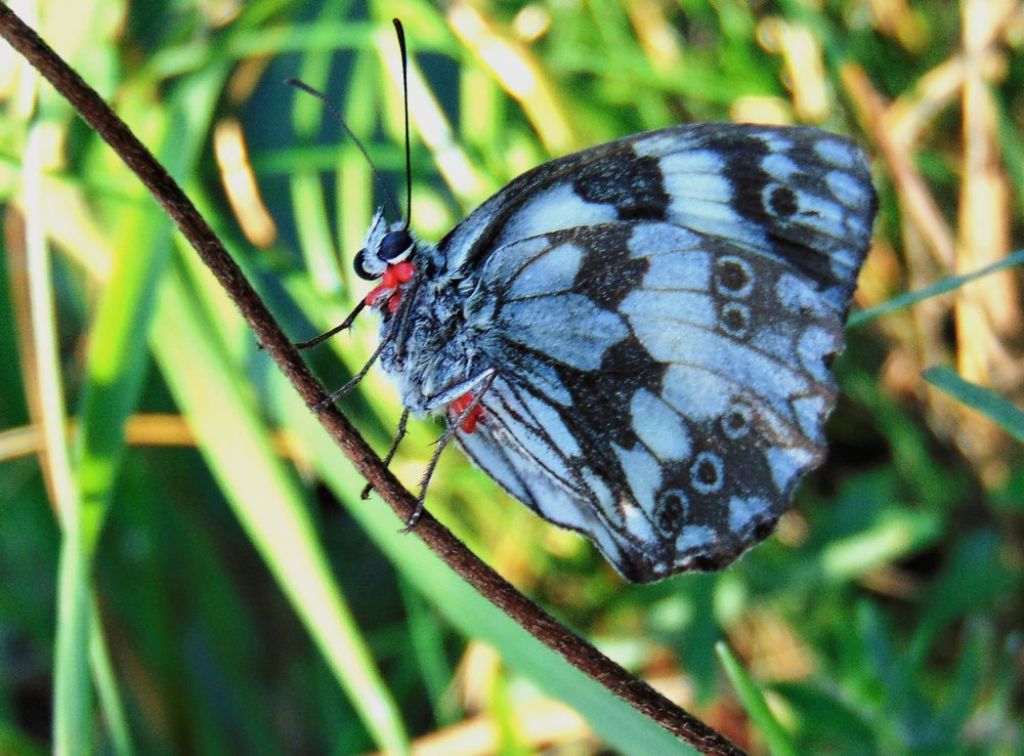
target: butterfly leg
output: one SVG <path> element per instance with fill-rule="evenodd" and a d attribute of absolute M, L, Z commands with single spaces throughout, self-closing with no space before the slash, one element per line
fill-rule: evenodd
<path fill-rule="evenodd" d="M 301 350 L 316 346 L 334 335 L 350 328 L 355 319 L 360 313 L 366 305 L 365 300 L 361 300 L 354 309 L 340 324 L 313 338 L 305 341 L 294 343 L 295 348 Z"/>
<path fill-rule="evenodd" d="M 363 368 L 349 381 L 313 407 L 314 412 L 319 412 L 335 402 L 346 394 L 359 383 L 379 356 L 388 341 L 382 340 Z M 298 349 L 304 349 L 315 345 L 335 334 L 350 327 L 352 323 L 366 304 L 368 298 L 364 298 L 343 322 L 329 331 L 305 342 L 300 342 L 295 345 Z M 402 330 L 400 336 L 404 334 L 405 325 L 409 320 L 408 314 L 410 309 L 406 306 L 402 306 L 409 297 L 403 297 L 397 310 L 394 315 L 399 318 L 399 326 Z"/>
<path fill-rule="evenodd" d="M 354 376 L 341 387 L 330 394 L 311 408 L 316 412 L 320 412 L 344 396 L 361 381 L 378 358 L 384 347 L 389 342 L 385 341 L 381 341 L 374 352 L 364 366 L 360 369 L 358 373 Z"/>
<path fill-rule="evenodd" d="M 410 410 L 404 409 L 399 421 L 396 434 L 383 461 L 384 467 L 388 467 L 392 460 L 402 439 L 406 433 L 406 428 Z M 360 498 L 364 500 L 367 499 L 373 487 L 371 483 L 367 483 L 361 493 Z"/>
<path fill-rule="evenodd" d="M 454 420 L 450 422 L 435 444 L 435 449 L 427 468 L 421 480 L 416 508 L 407 520 L 402 532 L 407 533 L 415 527 L 421 517 L 425 507 L 425 499 L 427 488 L 444 449 L 460 427 L 471 417 L 478 414 L 481 400 L 483 396 L 493 383 L 497 375 L 496 371 L 492 371 L 485 374 L 477 389 L 470 389 L 476 392 L 472 398 L 464 407 L 460 407 L 460 411 Z"/>

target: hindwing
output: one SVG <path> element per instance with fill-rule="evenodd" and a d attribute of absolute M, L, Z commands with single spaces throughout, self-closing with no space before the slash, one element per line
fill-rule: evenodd
<path fill-rule="evenodd" d="M 485 419 L 472 434 L 457 434 L 470 456 L 514 495 L 551 521 L 587 533 L 626 577 L 649 581 L 683 569 L 721 567 L 766 533 L 782 513 L 800 476 L 820 461 L 824 453 L 823 425 L 836 394 L 825 363 L 842 345 L 841 312 L 827 304 L 819 290 L 783 260 L 665 223 L 626 221 L 557 231 L 496 249 L 481 271 L 482 282 L 500 291 L 486 347 L 501 364 L 500 376 L 482 398 Z"/>

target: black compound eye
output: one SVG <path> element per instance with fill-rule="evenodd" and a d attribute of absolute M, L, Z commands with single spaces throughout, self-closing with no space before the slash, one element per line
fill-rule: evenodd
<path fill-rule="evenodd" d="M 410 249 L 413 243 L 411 236 L 406 230 L 402 229 L 401 230 L 388 232 L 383 238 L 378 253 L 378 257 L 382 260 L 389 263 L 394 262 Z"/>
<path fill-rule="evenodd" d="M 365 280 L 373 280 L 379 277 L 379 274 L 375 275 L 366 270 L 365 261 L 367 251 L 365 248 L 359 250 L 353 261 L 353 265 L 356 275 Z"/>

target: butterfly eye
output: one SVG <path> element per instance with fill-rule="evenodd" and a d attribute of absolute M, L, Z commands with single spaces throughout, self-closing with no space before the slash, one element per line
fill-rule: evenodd
<path fill-rule="evenodd" d="M 379 277 L 379 273 L 375 275 L 369 272 L 365 266 L 367 250 L 365 248 L 359 250 L 354 259 L 353 264 L 356 275 L 365 280 L 373 280 Z"/>
<path fill-rule="evenodd" d="M 401 230 L 388 232 L 383 238 L 378 253 L 378 257 L 382 260 L 390 264 L 396 263 L 404 259 L 411 250 L 413 243 L 411 236 L 406 230 L 402 229 Z"/>

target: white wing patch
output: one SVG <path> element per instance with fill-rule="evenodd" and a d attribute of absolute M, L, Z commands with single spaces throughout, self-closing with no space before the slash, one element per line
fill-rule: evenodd
<path fill-rule="evenodd" d="M 654 496 L 662 484 L 662 469 L 657 459 L 649 452 L 641 447 L 630 449 L 623 449 L 613 443 L 612 447 L 618 457 L 626 476 L 630 488 L 636 500 L 646 513 L 653 512 L 656 507 Z"/>
<path fill-rule="evenodd" d="M 813 455 L 805 449 L 797 447 L 779 447 L 777 448 L 769 448 L 766 453 L 776 488 L 780 491 L 788 490 L 799 476 L 813 461 Z"/>
<path fill-rule="evenodd" d="M 642 389 L 635 393 L 630 406 L 633 427 L 640 441 L 661 460 L 687 460 L 693 451 L 689 432 L 682 418 L 663 400 L 649 391 Z"/>
<path fill-rule="evenodd" d="M 649 291 L 660 290 L 675 292 L 688 290 L 703 293 L 709 290 L 711 275 L 711 255 L 704 251 L 679 251 L 666 254 L 661 254 L 649 257 L 649 266 L 643 282 L 644 288 Z M 635 257 L 646 257 L 642 253 Z"/>
<path fill-rule="evenodd" d="M 617 220 L 616 211 L 614 205 L 592 203 L 581 199 L 574 191 L 571 183 L 559 183 L 531 198 L 517 211 L 495 242 L 496 247 L 515 241 L 581 225 L 590 225 Z"/>
<path fill-rule="evenodd" d="M 582 261 L 582 250 L 577 246 L 570 243 L 564 243 L 550 249 L 522 267 L 512 280 L 508 293 L 509 299 L 523 299 L 561 291 L 570 291 Z"/>
<path fill-rule="evenodd" d="M 582 370 L 594 370 L 600 366 L 605 349 L 627 336 L 628 330 L 621 317 L 598 307 L 587 298 L 577 294 L 563 294 L 558 296 L 540 297 L 524 301 L 510 301 L 502 310 L 501 315 L 506 331 L 513 340 L 532 350 L 543 353 L 560 362 Z"/>
<path fill-rule="evenodd" d="M 707 243 L 706 238 L 689 230 L 667 222 L 638 223 L 632 230 L 628 243 L 629 252 L 632 257 L 653 257 L 683 252 L 694 252 L 701 253 L 706 251 Z"/>
<path fill-rule="evenodd" d="M 729 501 L 729 526 L 735 533 L 741 533 L 748 529 L 751 523 L 760 517 L 766 511 L 770 511 L 771 505 L 766 499 L 759 497 L 742 498 L 733 496 Z"/>
<path fill-rule="evenodd" d="M 723 415 L 730 405 L 733 393 L 743 388 L 738 384 L 729 380 L 723 381 L 721 377 L 710 370 L 689 365 L 676 364 L 670 367 L 666 373 L 663 397 L 681 416 L 692 418 L 699 421 L 711 421 Z"/>
<path fill-rule="evenodd" d="M 656 321 L 664 325 L 670 323 L 686 323 L 711 330 L 717 326 L 718 319 L 714 302 L 709 294 L 690 290 L 663 290 L 657 288 L 652 290 L 648 289 L 638 289 L 631 293 L 621 304 L 620 311 L 632 324 Z M 663 334 L 664 338 L 673 339 L 675 334 Z"/>

